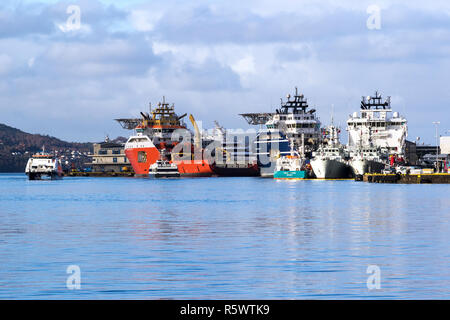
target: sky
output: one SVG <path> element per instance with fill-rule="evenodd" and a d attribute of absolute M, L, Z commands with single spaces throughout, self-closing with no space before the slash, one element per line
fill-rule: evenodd
<path fill-rule="evenodd" d="M 238 113 L 255 112 L 273 112 L 283 98 L 297 87 L 317 111 L 323 124 L 330 124 L 332 109 L 335 122 L 344 129 L 348 116 L 358 110 L 361 98 L 377 91 L 391 98 L 393 108 L 408 119 L 409 139 L 435 144 L 435 121 L 440 121 L 439 131 L 442 136 L 450 129 L 448 110 L 450 102 L 450 2 L 446 0 L 410 1 L 258 0 L 200 0 L 108 1 L 104 0 L 60 1 L 31 1 L 7 0 L 0 3 L 0 122 L 28 132 L 46 134 L 70 141 L 102 141 L 107 134 L 111 137 L 130 135 L 112 119 L 138 116 L 140 111 L 148 111 L 149 103 L 155 104 L 165 96 L 167 101 L 175 104 L 177 114 L 192 113 L 204 128 L 214 127 L 214 119 L 227 128 L 250 128 Z M 76 14 L 79 7 L 79 24 Z"/>

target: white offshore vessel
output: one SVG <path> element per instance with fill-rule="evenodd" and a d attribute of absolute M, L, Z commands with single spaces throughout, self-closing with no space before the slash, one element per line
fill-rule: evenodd
<path fill-rule="evenodd" d="M 380 173 L 388 163 L 388 157 L 404 158 L 405 154 L 407 131 L 407 120 L 400 116 L 398 112 L 392 112 L 391 106 L 390 97 L 383 101 L 381 95 L 375 92 L 375 96 L 362 97 L 360 115 L 356 112 L 347 120 L 348 142 L 348 148 L 351 154 L 350 164 L 355 175 L 362 175 L 366 173 Z"/>
<path fill-rule="evenodd" d="M 385 168 L 387 163 L 385 155 L 380 148 L 373 147 L 362 147 L 350 150 L 350 158 L 349 163 L 355 176 L 361 176 L 367 173 L 381 173 Z"/>
<path fill-rule="evenodd" d="M 308 158 L 318 145 L 321 137 L 321 123 L 316 114 L 316 109 L 309 109 L 307 100 L 303 94 L 299 94 L 296 87 L 294 97 L 288 94 L 286 103 L 281 98 L 281 107 L 274 113 L 252 113 L 240 114 L 246 119 L 249 124 L 265 126 L 265 128 L 260 130 L 255 141 L 256 149 L 257 161 L 261 176 L 266 177 L 273 177 L 276 166 L 276 162 L 279 157 L 290 155 L 292 151 L 302 154 Z"/>
<path fill-rule="evenodd" d="M 309 109 L 308 103 L 303 94 L 298 94 L 298 89 L 295 87 L 295 94 L 292 98 L 290 94 L 287 95 L 287 100 L 285 104 L 281 98 L 281 108 L 276 110 L 276 112 L 265 124 L 268 129 L 277 129 L 282 131 L 286 136 L 292 149 L 296 152 L 301 152 L 306 154 L 312 152 L 319 142 L 321 137 L 321 123 L 316 114 L 316 109 Z"/>
<path fill-rule="evenodd" d="M 45 153 L 44 147 L 41 153 L 34 154 L 28 161 L 25 170 L 25 172 L 30 180 L 39 180 L 43 178 L 56 179 L 62 179 L 63 175 L 61 160 L 52 155 Z"/>
<path fill-rule="evenodd" d="M 313 152 L 313 157 L 311 160 L 311 165 L 314 173 L 318 179 L 345 179 L 351 177 L 351 169 L 348 163 L 348 154 L 344 146 L 339 141 L 339 129 L 333 125 L 331 125 L 326 130 L 326 135 L 330 138 L 324 139 L 324 144 L 319 147 L 317 151 Z"/>

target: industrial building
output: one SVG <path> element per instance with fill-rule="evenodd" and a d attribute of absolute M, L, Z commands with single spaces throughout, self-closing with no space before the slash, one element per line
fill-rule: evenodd
<path fill-rule="evenodd" d="M 122 143 L 111 142 L 107 136 L 104 142 L 94 144 L 93 149 L 92 162 L 85 164 L 91 167 L 93 172 L 115 172 L 132 171 L 132 168 L 124 152 L 124 144 Z"/>

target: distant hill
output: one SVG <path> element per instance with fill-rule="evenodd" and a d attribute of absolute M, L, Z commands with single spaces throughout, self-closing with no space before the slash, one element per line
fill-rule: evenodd
<path fill-rule="evenodd" d="M 78 166 L 81 166 L 83 161 L 88 157 L 84 155 L 92 151 L 92 143 L 76 143 L 68 142 L 46 135 L 30 134 L 4 124 L 0 124 L 0 172 L 24 172 L 25 166 L 28 159 L 32 154 L 41 151 L 44 145 L 46 152 L 56 152 L 60 155 L 65 155 L 66 159 Z"/>
<path fill-rule="evenodd" d="M 128 138 L 120 136 L 115 139 L 111 141 L 113 142 L 116 143 L 126 143 L 128 140 Z"/>

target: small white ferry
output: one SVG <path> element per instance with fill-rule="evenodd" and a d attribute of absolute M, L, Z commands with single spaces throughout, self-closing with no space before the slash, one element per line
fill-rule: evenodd
<path fill-rule="evenodd" d="M 44 148 L 41 153 L 35 154 L 28 160 L 26 167 L 25 172 L 30 180 L 39 180 L 43 178 L 56 179 L 61 179 L 63 176 L 63 172 L 61 163 L 60 159 L 59 159 L 52 155 L 46 154 Z"/>

